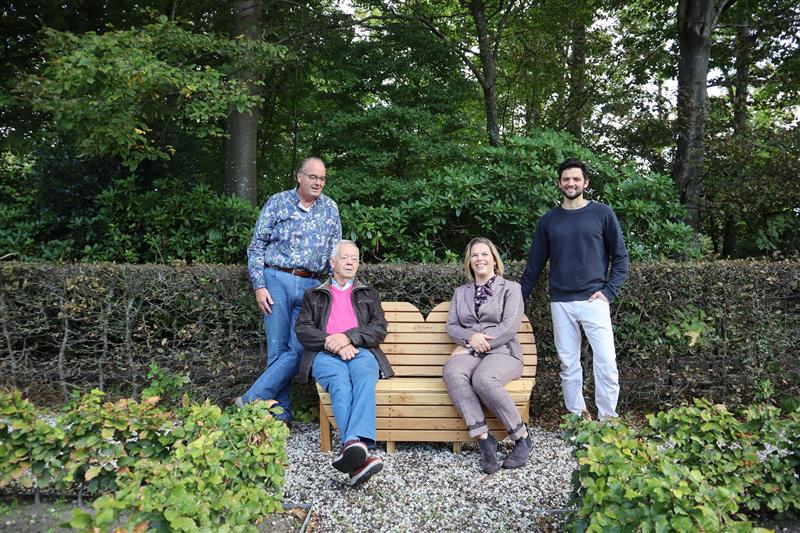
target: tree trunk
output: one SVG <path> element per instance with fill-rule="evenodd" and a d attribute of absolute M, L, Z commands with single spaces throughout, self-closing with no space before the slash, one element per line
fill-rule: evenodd
<path fill-rule="evenodd" d="M 257 165 L 258 109 L 251 109 L 241 113 L 234 109 L 229 114 L 228 131 L 230 135 L 227 143 L 225 172 L 226 192 L 236 195 L 254 206 L 257 206 Z M 262 0 L 237 0 L 233 2 L 234 16 L 234 36 L 243 35 L 247 38 L 254 39 L 260 38 L 262 18 Z M 246 77 L 251 94 L 258 94 L 259 89 L 255 82 L 258 81 L 258 73 L 244 72 L 240 74 Z"/>
<path fill-rule="evenodd" d="M 694 229 L 695 233 L 699 233 L 699 200 L 701 189 L 701 174 L 704 157 L 704 139 L 706 119 L 708 112 L 707 79 L 711 42 L 711 34 L 714 17 L 714 0 L 680 0 L 677 15 L 680 54 L 678 69 L 677 124 L 677 148 L 672 171 L 672 177 L 678 190 L 680 203 L 688 209 L 688 224 Z"/>
<path fill-rule="evenodd" d="M 708 114 L 707 80 L 711 43 L 711 35 L 721 12 L 736 0 L 716 0 L 679 0 L 677 18 L 679 47 L 677 117 L 677 147 L 672 170 L 672 178 L 678 190 L 680 201 L 688 211 L 687 223 L 699 234 L 700 218 L 699 202 L 702 189 L 702 174 L 705 151 L 704 140 L 706 121 Z"/>
<path fill-rule="evenodd" d="M 750 25 L 749 14 L 745 9 L 740 9 L 737 18 L 735 45 L 736 54 L 735 61 L 736 74 L 734 79 L 733 106 L 733 125 L 734 135 L 740 135 L 745 131 L 748 113 L 748 90 L 750 83 L 750 69 L 752 53 L 754 42 Z"/>
<path fill-rule="evenodd" d="M 470 12 L 475 24 L 478 41 L 479 54 L 482 75 L 479 79 L 483 90 L 484 102 L 487 124 L 487 132 L 490 145 L 495 147 L 500 145 L 500 138 L 498 122 L 496 78 L 496 62 L 488 30 L 488 21 L 486 15 L 484 3 L 480 0 L 472 0 L 469 5 Z"/>
<path fill-rule="evenodd" d="M 577 139 L 582 137 L 582 124 L 583 108 L 585 104 L 586 38 L 586 25 L 582 22 L 576 21 L 573 30 L 570 55 L 568 60 L 569 74 L 569 95 L 567 109 L 568 114 L 565 129 Z"/>
<path fill-rule="evenodd" d="M 735 141 L 742 138 L 746 132 L 748 112 L 748 90 L 750 83 L 750 67 L 754 42 L 750 25 L 750 18 L 748 10 L 740 8 L 737 18 L 735 45 L 735 74 L 733 82 L 732 104 L 733 112 L 732 122 L 733 132 L 733 137 Z M 738 242 L 737 235 L 737 217 L 727 212 L 724 222 L 722 256 L 731 258 L 735 255 Z M 742 179 L 738 172 L 734 179 Z M 730 205 L 725 207 L 730 210 Z"/>

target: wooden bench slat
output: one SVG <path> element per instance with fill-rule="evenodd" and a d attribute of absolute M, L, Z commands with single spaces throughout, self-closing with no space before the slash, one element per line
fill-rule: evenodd
<path fill-rule="evenodd" d="M 391 302 L 381 302 L 381 306 L 384 312 L 393 311 L 401 311 L 414 312 L 422 316 L 418 308 L 409 302 L 389 301 Z"/>
<path fill-rule="evenodd" d="M 416 377 L 412 378 L 380 380 L 377 385 L 376 390 L 380 392 L 387 391 L 403 391 L 438 390 L 446 393 L 445 384 L 441 378 L 425 377 Z M 506 391 L 519 391 L 530 390 L 533 385 L 534 380 L 530 378 L 526 379 L 522 378 L 505 384 Z"/>
<path fill-rule="evenodd" d="M 448 319 L 448 312 L 440 312 L 432 311 L 426 319 L 426 323 L 446 323 Z"/>
<path fill-rule="evenodd" d="M 398 312 L 394 311 L 384 312 L 385 317 L 388 322 L 422 322 L 421 315 L 418 313 L 411 313 L 402 311 Z"/>
<path fill-rule="evenodd" d="M 397 366 L 416 365 L 444 365 L 450 356 L 450 353 L 405 353 L 401 354 L 389 352 L 386 352 L 387 357 L 395 370 Z M 538 357 L 534 354 L 523 354 L 523 364 L 526 366 L 536 366 Z"/>
<path fill-rule="evenodd" d="M 381 344 L 381 349 L 387 354 L 397 355 L 412 354 L 442 354 L 448 356 L 452 353 L 454 346 L 452 343 L 448 344 L 434 344 L 420 343 L 415 340 L 407 343 L 387 343 Z M 399 362 L 403 357 L 398 357 Z"/>
<path fill-rule="evenodd" d="M 432 312 L 428 317 L 425 324 L 441 325 L 443 331 L 445 325 L 447 321 L 447 313 L 436 313 Z M 520 331 L 525 332 L 532 332 L 532 327 L 527 319 L 522 322 L 520 327 Z"/>
<path fill-rule="evenodd" d="M 462 418 L 411 418 L 388 417 L 384 418 L 376 418 L 377 430 L 408 429 L 413 430 L 423 428 L 426 430 L 467 430 L 465 423 Z M 487 418 L 486 421 L 492 431 L 505 429 L 503 424 L 495 418 Z"/>
<path fill-rule="evenodd" d="M 442 405 L 452 405 L 452 401 L 446 392 L 417 392 L 408 391 L 404 392 L 384 392 L 376 394 L 376 405 L 414 405 L 419 406 Z M 516 405 L 521 405 L 530 401 L 530 390 L 510 392 L 510 396 Z M 320 400 L 323 405 L 331 405 L 330 397 L 326 392 L 320 395 Z"/>
<path fill-rule="evenodd" d="M 451 405 L 426 405 L 424 409 L 420 409 L 419 405 L 377 405 L 377 413 L 378 418 L 396 417 L 403 418 L 415 418 L 419 420 L 431 418 L 456 418 L 461 420 L 461 416 L 456 408 Z M 522 418 L 526 418 L 529 403 L 517 405 L 517 410 Z M 333 412 L 329 403 L 325 403 L 324 407 L 327 414 L 333 422 Z"/>
<path fill-rule="evenodd" d="M 411 332 L 390 332 L 384 341 L 385 344 L 423 343 L 432 344 L 445 344 L 451 347 L 453 346 L 453 341 L 446 332 L 430 332 L 415 331 Z M 518 336 L 519 342 L 523 345 L 531 345 L 535 350 L 535 340 L 532 333 L 523 333 Z"/>
<path fill-rule="evenodd" d="M 377 408 L 377 417 L 414 417 L 419 419 L 424 418 L 460 418 L 460 415 L 455 407 L 451 405 L 443 406 L 444 405 L 428 406 L 424 409 L 420 409 L 419 406 L 391 405 L 379 405 Z M 518 405 L 517 408 L 523 418 L 528 414 L 522 411 L 528 410 L 526 405 Z"/>
<path fill-rule="evenodd" d="M 396 442 L 466 442 L 474 440 L 469 436 L 467 431 L 455 430 L 413 430 L 391 429 L 385 429 L 377 431 L 377 437 L 378 441 Z M 504 431 L 492 432 L 499 441 L 503 440 L 508 434 Z"/>
<path fill-rule="evenodd" d="M 432 333 L 442 333 L 446 334 L 445 329 L 443 324 L 412 323 L 398 322 L 389 322 L 386 330 L 390 333 L 404 333 L 409 332 Z"/>
<path fill-rule="evenodd" d="M 442 376 L 443 372 L 443 367 L 440 365 L 399 365 L 394 367 L 394 378 L 417 377 Z M 536 371 L 534 365 L 523 369 L 522 377 L 535 377 Z"/>
<path fill-rule="evenodd" d="M 444 344 L 419 344 L 411 341 L 415 343 L 404 343 L 400 344 L 394 343 L 387 343 L 381 344 L 381 349 L 386 353 L 395 356 L 407 354 L 427 354 L 431 355 L 438 354 L 449 356 L 453 349 L 453 344 L 446 345 Z M 402 359 L 402 357 L 398 357 L 397 359 Z"/>

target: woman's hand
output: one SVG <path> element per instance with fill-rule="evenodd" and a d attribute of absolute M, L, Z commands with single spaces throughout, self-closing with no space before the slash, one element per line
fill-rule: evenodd
<path fill-rule="evenodd" d="M 469 339 L 469 345 L 475 352 L 482 353 L 488 352 L 491 348 L 489 342 L 493 337 L 484 334 L 479 332 L 476 332 L 471 335 Z"/>
<path fill-rule="evenodd" d="M 452 351 L 450 356 L 451 358 L 455 356 L 462 355 L 470 355 L 470 351 L 467 347 L 461 346 L 456 346 L 454 350 Z"/>

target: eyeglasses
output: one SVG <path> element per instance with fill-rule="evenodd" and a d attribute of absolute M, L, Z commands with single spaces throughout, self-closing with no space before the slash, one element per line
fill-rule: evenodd
<path fill-rule="evenodd" d="M 300 173 L 306 176 L 309 180 L 314 181 L 318 181 L 324 184 L 326 180 L 326 176 L 319 176 L 312 174 L 308 174 L 301 170 Z"/>

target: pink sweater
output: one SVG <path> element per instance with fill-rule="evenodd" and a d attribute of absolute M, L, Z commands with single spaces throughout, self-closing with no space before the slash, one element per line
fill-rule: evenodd
<path fill-rule="evenodd" d="M 342 333 L 350 329 L 357 327 L 358 323 L 353 309 L 351 297 L 354 285 L 350 285 L 346 290 L 340 290 L 332 286 L 329 289 L 332 299 L 332 303 L 325 332 L 329 335 L 338 333 Z"/>

